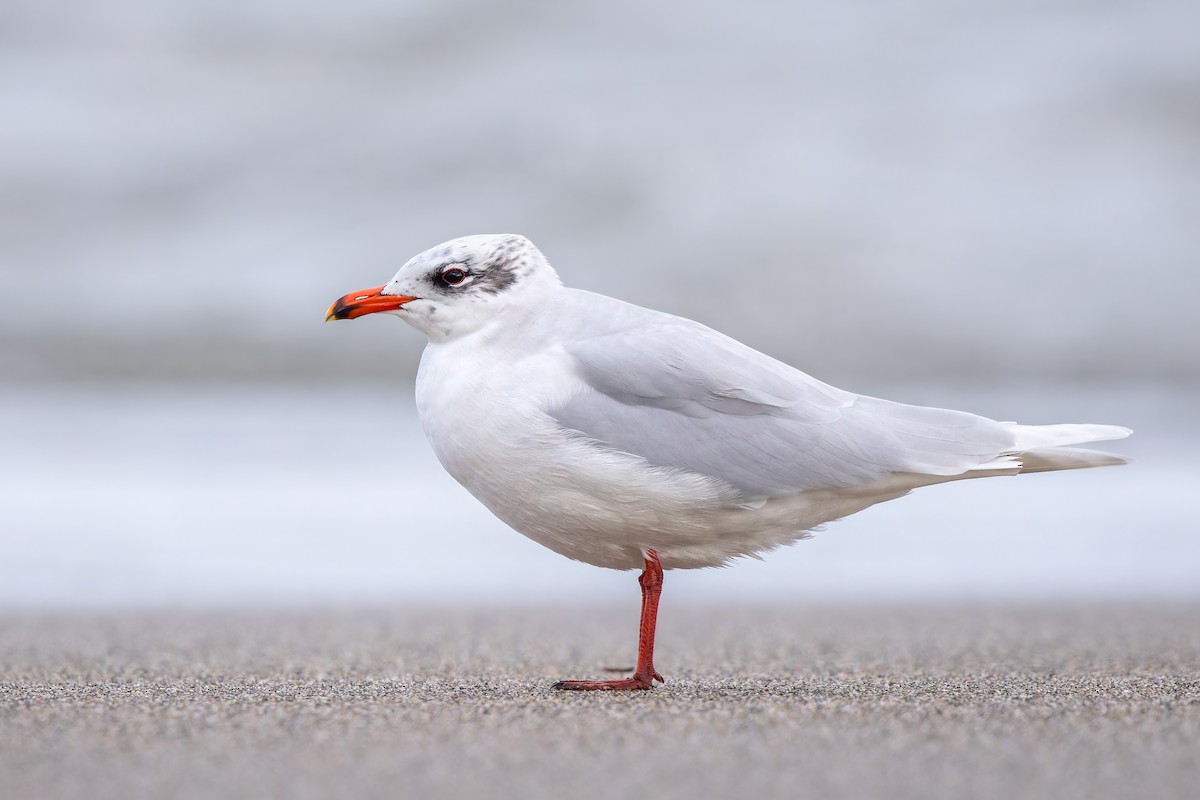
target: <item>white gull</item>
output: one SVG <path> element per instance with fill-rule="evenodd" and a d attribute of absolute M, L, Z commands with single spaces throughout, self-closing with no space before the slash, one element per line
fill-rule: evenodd
<path fill-rule="evenodd" d="M 659 677 L 652 664 L 654 629 L 663 569 L 717 566 L 806 538 L 815 527 L 928 485 L 961 479 L 1122 464 L 1126 458 L 1064 445 L 1126 437 L 1128 428 L 1091 424 L 1021 425 L 958 411 L 902 404 L 837 389 L 696 322 L 565 286 L 541 252 L 522 235 L 466 235 L 414 256 L 385 286 L 346 295 L 331 306 L 326 319 L 350 319 L 379 311 L 397 315 L 429 337 L 417 376 L 417 406 L 426 435 L 444 468 L 503 521 L 522 534 L 570 558 L 615 569 L 641 568 L 643 603 L 637 670 L 629 679 L 558 682 L 563 689 L 646 689 Z"/>

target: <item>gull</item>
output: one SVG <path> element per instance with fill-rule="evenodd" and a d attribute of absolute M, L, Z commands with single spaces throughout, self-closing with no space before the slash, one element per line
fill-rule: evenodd
<path fill-rule="evenodd" d="M 640 569 L 642 601 L 636 668 L 630 677 L 611 680 L 565 680 L 553 685 L 566 690 L 646 690 L 662 679 L 652 664 L 655 629 L 664 570 L 715 567 L 807 538 L 816 527 L 928 485 L 964 479 L 1123 464 L 1124 457 L 1062 445 L 1123 438 L 1129 428 L 1091 424 L 1021 425 L 959 411 L 902 404 L 837 389 L 697 322 L 565 286 L 544 255 L 523 235 L 499 234 L 458 237 L 413 257 L 383 286 L 347 294 L 328 308 L 327 322 L 380 313 L 396 315 L 428 337 L 416 378 L 416 404 L 424 431 L 442 467 L 504 523 L 557 553 L 593 565 L 621 570 Z"/>

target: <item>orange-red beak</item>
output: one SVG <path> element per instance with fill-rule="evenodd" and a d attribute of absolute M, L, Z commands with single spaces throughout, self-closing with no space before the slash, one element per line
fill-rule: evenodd
<path fill-rule="evenodd" d="M 329 308 L 324 321 L 348 319 L 354 319 L 361 316 L 378 312 L 395 310 L 407 303 L 418 298 L 401 295 L 381 295 L 384 285 L 374 288 L 348 294 L 334 302 Z"/>

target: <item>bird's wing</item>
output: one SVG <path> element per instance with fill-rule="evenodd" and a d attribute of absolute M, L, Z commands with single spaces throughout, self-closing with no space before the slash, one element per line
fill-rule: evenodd
<path fill-rule="evenodd" d="M 726 481 L 748 498 L 794 495 L 805 490 L 863 485 L 898 471 L 953 476 L 996 460 L 1013 445 L 1012 429 L 988 419 L 963 412 L 899 404 L 841 391 L 697 323 L 673 318 L 607 334 L 577 339 L 564 345 L 585 387 L 549 410 L 557 422 L 602 444 L 640 456 L 652 465 L 687 470 Z"/>

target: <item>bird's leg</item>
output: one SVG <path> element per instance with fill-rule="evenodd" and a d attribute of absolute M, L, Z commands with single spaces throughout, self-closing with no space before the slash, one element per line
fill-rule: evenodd
<path fill-rule="evenodd" d="M 654 680 L 664 681 L 653 667 L 653 655 L 657 610 L 663 582 L 663 570 L 655 550 L 646 550 L 645 555 L 645 567 L 639 578 L 642 598 L 637 664 L 634 674 L 628 678 L 613 680 L 569 680 L 556 682 L 552 688 L 566 690 L 647 690 L 652 688 Z"/>

